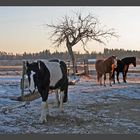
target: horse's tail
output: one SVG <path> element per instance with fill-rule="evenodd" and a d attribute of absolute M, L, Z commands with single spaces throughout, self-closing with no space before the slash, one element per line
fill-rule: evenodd
<path fill-rule="evenodd" d="M 63 101 L 64 103 L 68 101 L 68 78 L 66 78 L 64 91 L 64 96 Z"/>
<path fill-rule="evenodd" d="M 60 61 L 60 65 L 63 73 L 64 78 L 63 76 L 64 80 L 65 78 L 64 83 L 64 91 L 63 89 L 64 93 L 63 103 L 64 101 L 64 103 L 68 101 L 68 83 L 67 70 L 67 66 L 65 62 L 64 61 Z"/>

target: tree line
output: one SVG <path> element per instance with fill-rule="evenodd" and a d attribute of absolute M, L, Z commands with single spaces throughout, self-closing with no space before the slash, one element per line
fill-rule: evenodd
<path fill-rule="evenodd" d="M 52 53 L 48 50 L 43 50 L 45 51 L 41 51 L 37 53 L 28 53 L 24 52 L 23 54 L 18 54 L 8 53 L 1 51 L 0 52 L 0 60 L 21 60 L 26 59 L 24 60 L 35 59 L 51 59 L 56 58 L 61 59 L 66 61 L 70 61 L 70 56 L 68 52 L 67 51 L 65 52 L 59 52 L 57 51 Z M 116 49 L 112 49 L 104 48 L 104 51 L 102 52 L 95 52 L 97 51 L 89 53 L 85 52 L 84 54 L 79 52 L 74 52 L 76 57 L 77 61 L 81 59 L 87 59 L 100 58 L 104 58 L 108 57 L 112 55 L 114 55 L 118 57 L 120 59 L 127 56 L 134 56 L 140 59 L 140 51 L 132 50 Z"/>

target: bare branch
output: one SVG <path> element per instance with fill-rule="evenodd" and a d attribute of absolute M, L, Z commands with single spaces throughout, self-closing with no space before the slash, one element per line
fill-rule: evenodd
<path fill-rule="evenodd" d="M 90 12 L 87 16 L 83 17 L 81 13 L 76 13 L 76 18 L 71 18 L 67 16 L 63 17 L 63 19 L 60 24 L 55 25 L 53 24 L 49 25 L 48 23 L 47 26 L 51 28 L 52 28 L 52 32 L 53 32 L 50 38 L 54 38 L 53 43 L 59 46 L 63 43 L 65 42 L 71 46 L 71 47 L 80 42 L 82 42 L 83 46 L 85 47 L 88 41 L 90 40 L 96 41 L 102 44 L 106 44 L 106 42 L 110 41 L 107 39 L 111 39 L 111 37 L 119 38 L 118 37 L 120 36 L 118 36 L 113 28 L 107 29 L 104 28 L 99 26 L 100 25 L 98 19 L 90 14 Z"/>
<path fill-rule="evenodd" d="M 65 42 L 73 63 L 73 68 L 74 74 L 76 71 L 76 66 L 74 54 L 72 50 L 72 47 L 76 44 L 80 42 L 82 43 L 83 48 L 87 54 L 88 53 L 89 53 L 87 49 L 86 48 L 87 42 L 92 40 L 100 43 L 105 45 L 109 40 L 107 39 L 110 39 L 112 37 L 118 38 L 118 36 L 115 31 L 114 29 L 106 29 L 103 27 L 101 27 L 99 22 L 97 18 L 93 16 L 90 13 L 86 16 L 82 16 L 82 14 L 80 13 L 76 13 L 74 18 L 66 16 L 61 19 L 63 20 L 59 20 L 59 23 L 55 25 L 53 24 L 47 24 L 48 27 L 52 29 L 52 35 L 50 36 L 51 40 L 53 37 L 53 43 L 57 45 L 55 46 L 61 46 Z"/>

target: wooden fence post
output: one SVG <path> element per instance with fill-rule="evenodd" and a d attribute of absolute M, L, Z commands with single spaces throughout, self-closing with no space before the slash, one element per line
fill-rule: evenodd
<path fill-rule="evenodd" d="M 21 86 L 21 94 L 23 97 L 24 93 L 24 80 L 25 76 L 24 78 L 25 74 L 25 69 L 26 69 L 25 65 L 25 61 L 23 61 L 22 73 Z"/>
<path fill-rule="evenodd" d="M 89 75 L 89 74 L 88 61 L 84 59 L 84 71 L 85 75 Z"/>

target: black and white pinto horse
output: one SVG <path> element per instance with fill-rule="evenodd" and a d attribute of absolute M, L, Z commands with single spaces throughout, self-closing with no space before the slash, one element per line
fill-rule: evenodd
<path fill-rule="evenodd" d="M 31 93 L 35 92 L 36 88 L 40 94 L 42 99 L 41 108 L 41 115 L 40 120 L 39 118 L 40 123 L 46 122 L 47 121 L 46 117 L 48 112 L 48 105 L 47 101 L 49 92 L 51 90 L 55 90 L 56 92 L 56 97 L 58 105 L 59 106 L 61 111 L 64 112 L 63 103 L 67 102 L 68 98 L 68 82 L 67 71 L 67 67 L 64 61 L 61 61 L 57 59 L 53 59 L 55 60 L 46 61 L 48 60 L 40 60 L 29 63 L 27 60 L 26 67 L 26 73 L 28 77 L 29 85 L 29 90 Z M 59 98 L 58 89 L 60 92 L 60 101 Z"/>
<path fill-rule="evenodd" d="M 114 70 L 113 73 L 112 78 L 115 84 L 115 70 L 116 72 L 116 76 L 118 83 L 120 83 L 119 80 L 119 73 L 122 72 L 123 78 L 123 82 L 126 83 L 127 74 L 129 67 L 130 64 L 133 64 L 134 67 L 136 67 L 136 57 L 126 57 L 120 60 L 118 58 L 117 62 L 117 66 Z"/>

